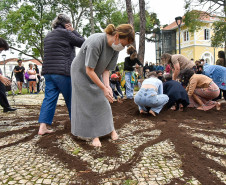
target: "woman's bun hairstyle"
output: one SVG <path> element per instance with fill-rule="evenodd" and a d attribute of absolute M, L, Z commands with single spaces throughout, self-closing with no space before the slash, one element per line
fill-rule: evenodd
<path fill-rule="evenodd" d="M 128 24 L 121 24 L 116 27 L 112 24 L 110 24 L 105 28 L 105 32 L 110 35 L 114 36 L 117 32 L 118 34 L 120 39 L 123 39 L 128 38 L 129 43 L 133 43 L 135 39 L 135 32 L 132 25 Z"/>
<path fill-rule="evenodd" d="M 136 52 L 136 50 L 133 45 L 130 45 L 127 49 L 127 54 L 131 55 Z"/>
<path fill-rule="evenodd" d="M 54 30 L 57 26 L 62 25 L 64 28 L 65 26 L 65 24 L 71 23 L 71 21 L 69 17 L 65 14 L 61 14 L 63 13 L 59 14 L 58 15 L 53 21 L 52 24 L 52 28 L 54 28 Z"/>
<path fill-rule="evenodd" d="M 116 30 L 114 25 L 112 24 L 110 24 L 105 28 L 105 32 L 110 35 L 114 35 L 114 33 Z"/>
<path fill-rule="evenodd" d="M 137 58 L 137 52 L 134 46 L 132 45 L 130 45 L 127 49 L 127 55 L 128 53 L 130 55 L 130 59 L 133 60 L 136 58 Z"/>

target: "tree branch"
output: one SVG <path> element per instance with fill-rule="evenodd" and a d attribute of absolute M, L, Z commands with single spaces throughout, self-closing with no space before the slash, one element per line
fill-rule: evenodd
<path fill-rule="evenodd" d="M 217 8 L 210 12 L 208 13 L 211 14 L 221 7 L 220 4 Z"/>
<path fill-rule="evenodd" d="M 25 55 L 33 58 L 42 64 L 42 62 L 37 58 L 33 55 L 30 55 L 18 49 L 11 46 L 9 47 L 12 49 L 18 51 L 23 54 Z"/>
<path fill-rule="evenodd" d="M 83 6 L 81 11 L 82 12 L 80 12 L 78 17 L 77 20 L 75 28 L 76 31 L 78 29 L 78 25 L 81 18 L 86 9 L 83 9 Z"/>
<path fill-rule="evenodd" d="M 210 1 L 207 1 L 202 4 L 202 8 L 203 10 L 204 6 Z"/>
<path fill-rule="evenodd" d="M 213 1 L 216 5 L 217 4 L 221 6 L 224 6 L 224 0 L 221 1 L 217 0 L 212 0 L 212 3 Z M 221 2 L 223 3 L 220 3 Z"/>

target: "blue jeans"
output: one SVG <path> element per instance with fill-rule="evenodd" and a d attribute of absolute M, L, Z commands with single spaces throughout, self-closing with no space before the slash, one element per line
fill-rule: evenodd
<path fill-rule="evenodd" d="M 168 102 L 169 98 L 167 95 L 163 94 L 158 95 L 156 91 L 155 90 L 151 88 L 145 89 L 146 88 L 141 88 L 136 95 L 134 99 L 134 102 L 138 105 L 139 109 L 139 110 L 143 110 L 147 112 L 148 112 L 148 109 L 150 109 L 156 113 L 159 113 L 162 109 L 164 105 Z"/>
<path fill-rule="evenodd" d="M 44 75 L 45 79 L 46 86 L 45 87 L 45 97 L 43 101 L 38 122 L 41 123 L 45 123 L 51 125 L 55 112 L 57 102 L 59 95 L 61 92 L 65 100 L 69 113 L 70 119 L 71 117 L 71 77 L 62 75 L 50 74 L 46 74 L 48 75 Z"/>
<path fill-rule="evenodd" d="M 126 95 L 128 99 L 132 99 L 133 98 L 134 84 L 135 83 L 131 83 L 131 77 L 133 72 L 125 72 L 125 78 L 126 84 L 125 82 L 126 88 Z"/>

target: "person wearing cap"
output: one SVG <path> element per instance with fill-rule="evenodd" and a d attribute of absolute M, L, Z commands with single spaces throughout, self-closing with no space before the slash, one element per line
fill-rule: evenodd
<path fill-rule="evenodd" d="M 6 96 L 6 87 L 4 86 L 8 86 L 11 85 L 11 81 L 6 77 L 3 76 L 1 72 L 0 75 L 0 104 L 3 108 L 3 112 L 14 111 L 18 109 L 10 107 L 9 103 Z M 9 48 L 9 46 L 7 42 L 2 38 L 0 38 L 0 53 L 4 50 L 8 50 Z"/>
<path fill-rule="evenodd" d="M 120 85 L 119 76 L 115 73 L 113 73 L 110 78 L 110 85 L 112 89 L 114 98 L 120 103 L 122 102 L 121 99 L 123 98 L 123 94 L 122 92 L 119 83 Z M 117 97 L 120 96 L 120 98 Z"/>

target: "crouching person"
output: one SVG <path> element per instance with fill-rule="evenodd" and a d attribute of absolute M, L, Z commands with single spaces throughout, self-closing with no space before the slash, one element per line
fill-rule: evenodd
<path fill-rule="evenodd" d="M 148 112 L 154 116 L 156 116 L 156 113 L 159 114 L 165 104 L 168 102 L 169 98 L 167 95 L 163 94 L 163 86 L 162 81 L 157 78 L 157 76 L 156 72 L 149 72 L 147 75 L 148 79 L 146 79 L 144 80 L 140 89 L 136 95 L 134 99 L 134 102 L 138 105 L 140 113 L 148 113 Z"/>
<path fill-rule="evenodd" d="M 177 111 L 178 110 L 183 111 L 189 104 L 189 100 L 188 95 L 184 87 L 178 82 L 174 80 L 172 80 L 172 78 L 171 74 L 165 74 L 164 77 L 166 81 L 166 82 L 163 83 L 163 93 L 168 95 L 169 99 L 169 101 L 167 104 L 167 108 L 170 109 Z"/>

